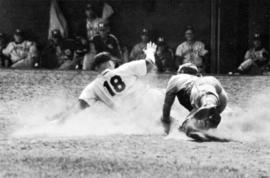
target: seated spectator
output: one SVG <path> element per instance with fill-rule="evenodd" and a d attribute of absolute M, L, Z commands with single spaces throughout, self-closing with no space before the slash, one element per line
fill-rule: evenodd
<path fill-rule="evenodd" d="M 3 67 L 8 67 L 8 59 L 7 61 L 6 57 L 2 52 L 5 47 L 6 47 L 5 38 L 3 33 L 0 33 L 0 68 Z"/>
<path fill-rule="evenodd" d="M 9 43 L 5 49 L 4 48 L 3 53 L 10 61 L 10 66 L 13 68 L 32 68 L 37 60 L 38 54 L 36 45 L 34 42 L 28 41 L 24 39 L 23 31 L 21 29 L 17 29 L 14 34 L 14 41 Z"/>
<path fill-rule="evenodd" d="M 133 47 L 133 48 L 130 54 L 130 61 L 135 60 L 144 59 L 145 57 L 145 52 L 144 54 L 143 49 L 145 49 L 148 42 L 150 41 L 149 32 L 147 29 L 143 29 L 141 35 L 141 41 Z"/>
<path fill-rule="evenodd" d="M 84 54 L 82 69 L 85 70 L 92 70 L 92 66 L 94 61 L 94 58 L 96 54 L 95 48 L 93 43 L 90 43 L 89 46 L 89 50 L 87 54 L 85 56 Z"/>
<path fill-rule="evenodd" d="M 41 66 L 47 68 L 52 69 L 56 68 L 63 69 L 70 69 L 75 68 L 73 59 L 75 47 L 75 41 L 71 39 L 63 39 L 59 30 L 57 29 L 51 31 L 52 35 L 52 39 L 49 40 L 48 43 L 42 53 L 42 59 Z"/>
<path fill-rule="evenodd" d="M 179 45 L 176 50 L 176 64 L 178 65 L 186 63 L 190 63 L 195 64 L 198 68 L 200 72 L 203 72 L 205 67 L 205 58 L 208 53 L 208 52 L 205 48 L 205 47 L 204 43 L 195 40 L 195 31 L 193 27 L 189 26 L 188 26 L 185 31 L 185 35 L 186 41 Z"/>
<path fill-rule="evenodd" d="M 157 43 L 157 48 L 155 56 L 156 58 L 156 64 L 158 71 L 158 72 L 162 72 L 175 71 L 176 68 L 174 60 L 174 56 L 173 52 L 168 46 L 163 37 L 159 37 Z"/>
<path fill-rule="evenodd" d="M 85 38 L 81 36 L 77 36 L 76 39 L 76 45 L 75 49 L 74 58 L 75 61 L 74 61 L 76 64 L 75 69 L 82 69 L 83 67 L 83 60 L 86 54 L 87 55 L 89 51 L 89 44 L 86 38 Z"/>
<path fill-rule="evenodd" d="M 113 35 L 110 32 L 110 28 L 108 22 L 104 21 L 103 20 L 100 24 L 99 22 L 99 34 L 97 35 L 93 38 L 93 43 L 95 51 L 95 55 L 96 54 L 103 52 L 109 52 L 112 56 L 116 62 L 116 65 L 121 65 L 123 62 L 122 58 L 122 54 L 118 39 Z"/>
<path fill-rule="evenodd" d="M 264 48 L 262 44 L 262 40 L 259 34 L 255 34 L 253 40 L 253 45 L 246 53 L 244 57 L 244 61 L 240 64 L 237 71 L 242 74 L 260 74 L 262 73 L 264 68 L 267 67 L 268 67 L 269 58 L 268 57 L 268 51 Z"/>
<path fill-rule="evenodd" d="M 63 41 L 61 48 L 61 52 L 58 56 L 58 63 L 60 66 L 59 65 L 58 69 L 63 70 L 70 70 L 75 69 L 76 63 L 76 58 L 74 58 L 75 50 L 75 41 L 71 39 L 67 39 Z"/>
<path fill-rule="evenodd" d="M 58 68 L 60 65 L 59 58 L 61 57 L 62 53 L 62 47 L 64 39 L 63 39 L 59 30 L 57 29 L 51 31 L 51 38 L 46 45 L 41 55 L 42 58 L 41 65 L 43 67 L 51 69 Z"/>

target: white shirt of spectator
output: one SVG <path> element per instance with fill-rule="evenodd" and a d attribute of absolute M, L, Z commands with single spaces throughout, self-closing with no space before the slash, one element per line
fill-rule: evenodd
<path fill-rule="evenodd" d="M 92 21 L 88 19 L 87 18 L 86 22 L 87 36 L 88 40 L 92 40 L 94 36 L 98 34 L 98 25 L 102 19 L 101 18 L 97 18 L 93 20 Z"/>
<path fill-rule="evenodd" d="M 117 109 L 121 109 L 121 104 L 124 99 L 128 99 L 128 97 L 133 95 L 134 92 L 138 90 L 137 84 L 139 84 L 138 79 L 143 76 L 147 75 L 146 60 L 140 60 L 136 61 L 133 61 L 125 64 L 113 70 L 106 70 L 103 72 L 92 82 L 84 89 L 78 99 L 85 100 L 91 107 L 95 102 L 100 101 L 104 103 L 111 108 Z M 118 86 L 120 90 L 116 91 L 117 89 Z"/>
<path fill-rule="evenodd" d="M 194 64 L 199 67 L 203 65 L 203 61 L 202 56 L 204 56 L 209 52 L 205 49 L 205 45 L 202 42 L 198 41 L 196 41 L 193 43 L 184 42 L 177 47 L 176 52 L 176 56 L 183 57 L 183 63 L 189 63 L 189 62 Z"/>
<path fill-rule="evenodd" d="M 23 41 L 22 43 L 18 44 L 17 44 L 14 42 L 10 42 L 7 46 L 3 51 L 3 54 L 10 57 L 10 58 L 13 64 L 21 60 L 28 58 L 36 57 L 37 55 L 37 49 L 35 43 L 30 41 Z"/>

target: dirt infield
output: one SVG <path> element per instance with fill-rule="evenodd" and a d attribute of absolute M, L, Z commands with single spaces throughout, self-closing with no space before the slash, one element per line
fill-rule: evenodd
<path fill-rule="evenodd" d="M 57 97 L 62 96 L 70 103 L 76 99 L 83 87 L 97 75 L 93 73 L 70 71 L 43 71 L 1 70 L 0 76 L 0 177 L 71 177 L 259 177 L 263 178 L 270 177 L 270 142 L 266 140 L 239 141 L 226 143 L 199 143 L 181 140 L 165 139 L 162 133 L 151 135 L 121 135 L 76 137 L 48 138 L 44 137 L 26 138 L 11 138 L 17 122 L 16 116 L 21 107 L 27 104 L 45 96 Z M 245 107 L 250 98 L 270 89 L 270 80 L 269 76 L 261 77 L 228 77 L 218 76 L 229 94 L 230 99 L 229 106 Z M 145 81 L 159 88 L 165 88 L 170 75 L 153 75 L 148 77 Z M 270 135 L 269 129 L 266 134 Z"/>

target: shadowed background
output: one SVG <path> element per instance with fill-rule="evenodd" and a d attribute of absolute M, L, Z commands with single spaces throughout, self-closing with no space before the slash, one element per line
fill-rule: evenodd
<path fill-rule="evenodd" d="M 164 0 L 160 1 L 156 0 L 110 0 L 106 1 L 98 0 L 91 1 L 83 0 L 59 0 L 59 4 L 67 20 L 71 37 L 76 33 L 80 33 L 81 29 L 78 28 L 78 23 L 84 19 L 84 12 L 85 4 L 89 2 L 93 4 L 98 13 L 101 13 L 102 2 L 108 2 L 113 8 L 115 13 L 111 19 L 112 31 L 120 40 L 121 45 L 131 48 L 139 39 L 139 35 L 142 28 L 146 27 L 152 30 L 154 39 L 163 34 L 171 47 L 174 48 L 184 40 L 183 33 L 184 28 L 188 25 L 192 25 L 196 28 L 197 34 L 197 38 L 205 43 L 207 48 L 214 54 L 211 58 L 212 67 L 211 71 L 216 72 L 216 65 L 219 65 L 219 73 L 225 73 L 235 69 L 238 64 L 243 60 L 243 56 L 249 45 L 250 40 L 254 33 L 261 33 L 264 37 L 264 43 L 268 49 L 270 4 L 268 0 L 221 0 L 217 1 L 203 0 Z M 16 28 L 21 28 L 26 30 L 30 39 L 37 40 L 41 47 L 47 39 L 49 16 L 50 0 L 0 0 L 0 32 L 6 33 L 10 37 Z M 215 48 L 218 38 L 214 39 L 211 44 L 210 33 L 215 34 L 218 29 L 216 19 L 220 20 L 220 44 Z M 220 16 L 213 12 L 220 10 Z M 214 10 L 210 10 L 212 6 L 215 6 Z M 215 63 L 219 58 L 219 64 Z"/>

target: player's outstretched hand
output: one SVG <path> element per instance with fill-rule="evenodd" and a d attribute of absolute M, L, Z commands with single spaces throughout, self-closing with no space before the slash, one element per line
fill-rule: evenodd
<path fill-rule="evenodd" d="M 144 49 L 144 53 L 146 54 L 146 59 L 149 60 L 151 61 L 149 62 L 155 63 L 155 54 L 157 47 L 158 46 L 154 43 L 152 42 L 148 42 L 150 43 L 147 43 L 146 49 Z"/>
<path fill-rule="evenodd" d="M 171 116 L 170 119 L 166 119 L 162 117 L 161 118 L 161 122 L 164 129 L 165 134 L 169 135 L 167 134 L 169 134 L 171 129 L 171 124 L 173 119 Z"/>

